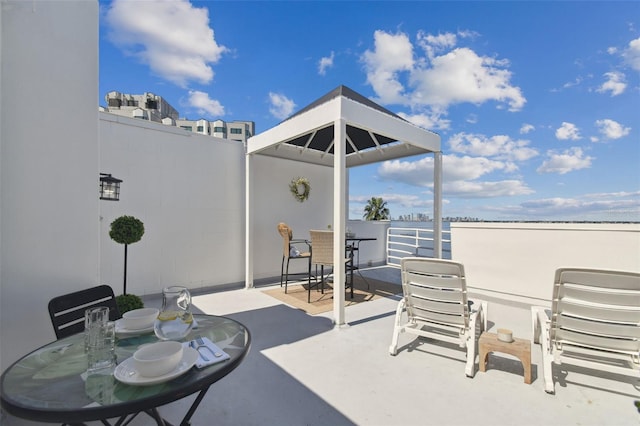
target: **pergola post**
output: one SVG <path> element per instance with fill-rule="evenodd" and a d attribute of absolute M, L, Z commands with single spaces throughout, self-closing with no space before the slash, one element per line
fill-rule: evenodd
<path fill-rule="evenodd" d="M 434 215 L 433 223 L 434 241 L 434 258 L 442 258 L 442 151 L 434 152 L 434 173 L 433 180 L 434 184 L 433 188 L 434 198 L 434 203 L 433 207 Z"/>
<path fill-rule="evenodd" d="M 252 189 L 252 162 L 253 154 L 246 154 L 245 157 L 245 289 L 253 288 L 253 244 L 252 240 L 253 234 L 253 208 L 251 203 Z"/>
<path fill-rule="evenodd" d="M 333 245 L 334 297 L 334 321 L 337 326 L 345 324 L 345 260 L 345 218 L 346 174 L 346 120 L 342 118 L 335 120 L 334 127 L 334 185 L 333 208 L 333 226 L 334 234 Z"/>

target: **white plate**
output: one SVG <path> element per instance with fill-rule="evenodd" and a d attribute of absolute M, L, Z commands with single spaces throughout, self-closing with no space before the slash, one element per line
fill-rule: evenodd
<path fill-rule="evenodd" d="M 155 377 L 145 377 L 140 375 L 135 368 L 132 356 L 117 366 L 114 372 L 114 377 L 119 381 L 126 384 L 137 386 L 146 386 L 153 385 L 165 382 L 175 378 L 189 371 L 195 364 L 199 356 L 197 351 L 191 348 L 185 348 L 183 352 L 183 356 L 176 369 L 166 374 Z"/>
<path fill-rule="evenodd" d="M 128 329 L 124 327 L 122 319 L 115 320 L 115 330 L 117 336 L 133 336 L 137 335 L 144 334 L 154 331 L 154 326 L 153 322 L 150 326 L 140 329 Z"/>

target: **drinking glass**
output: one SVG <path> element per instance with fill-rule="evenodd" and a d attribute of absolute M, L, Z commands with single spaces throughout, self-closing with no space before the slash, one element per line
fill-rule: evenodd
<path fill-rule="evenodd" d="M 115 323 L 109 320 L 109 307 L 88 308 L 85 312 L 85 350 L 88 362 L 87 367 L 87 374 L 109 371 L 115 367 Z"/>

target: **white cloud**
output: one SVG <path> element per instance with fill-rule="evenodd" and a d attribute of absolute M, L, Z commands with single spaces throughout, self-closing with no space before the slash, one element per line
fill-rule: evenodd
<path fill-rule="evenodd" d="M 517 111 L 523 108 L 526 101 L 519 88 L 510 85 L 511 72 L 504 68 L 504 62 L 490 57 L 481 57 L 469 48 L 457 48 L 443 55 L 435 57 L 431 60 L 431 66 L 413 70 L 411 80 L 415 88 L 412 101 L 416 103 L 425 103 L 443 106 L 465 102 L 480 104 L 492 100 L 508 104 L 511 111 Z"/>
<path fill-rule="evenodd" d="M 190 81 L 206 84 L 213 80 L 214 72 L 210 65 L 218 62 L 227 48 L 216 43 L 213 30 L 209 26 L 208 8 L 196 8 L 187 0 L 164 1 L 146 1 L 114 0 L 107 11 L 106 20 L 109 26 L 109 37 L 117 45 L 149 66 L 153 73 L 182 87 L 186 87 Z"/>
<path fill-rule="evenodd" d="M 428 58 L 432 59 L 435 56 L 436 52 L 440 52 L 448 48 L 453 48 L 457 43 L 457 34 L 449 33 L 440 34 L 436 36 L 420 31 L 417 36 L 418 44 L 426 53 Z"/>
<path fill-rule="evenodd" d="M 562 122 L 562 125 L 556 130 L 555 135 L 557 139 L 562 140 L 577 140 L 581 139 L 580 133 L 578 128 L 574 124 L 567 122 Z"/>
<path fill-rule="evenodd" d="M 210 99 L 208 94 L 204 92 L 198 91 L 189 91 L 188 104 L 192 107 L 196 108 L 199 114 L 204 115 L 208 115 L 209 117 L 216 118 L 224 115 L 225 111 L 224 108 L 218 100 Z"/>
<path fill-rule="evenodd" d="M 425 157 L 415 161 L 394 160 L 383 162 L 378 168 L 378 174 L 383 179 L 396 181 L 415 186 L 428 187 L 433 184 L 433 170 L 434 166 L 432 157 Z M 490 160 L 485 158 L 461 157 L 453 155 L 443 155 L 443 179 L 446 181 L 477 179 L 483 175 L 496 170 L 504 169 L 504 163 Z"/>
<path fill-rule="evenodd" d="M 597 92 L 602 93 L 610 92 L 612 96 L 616 96 L 622 94 L 625 90 L 627 86 L 625 80 L 625 76 L 623 73 L 614 71 L 605 73 L 604 76 L 607 80 L 600 87 L 596 89 Z"/>
<path fill-rule="evenodd" d="M 408 121 L 422 128 L 429 130 L 446 130 L 450 128 L 451 121 L 442 117 L 447 114 L 445 112 L 437 112 L 436 110 L 432 110 L 426 113 L 408 114 L 399 111 L 398 115 Z"/>
<path fill-rule="evenodd" d="M 578 76 L 574 81 L 565 83 L 562 87 L 563 89 L 567 89 L 572 87 L 580 85 L 584 80 L 585 79 L 581 76 Z"/>
<path fill-rule="evenodd" d="M 519 179 L 512 179 L 489 181 L 480 179 L 493 172 L 508 172 L 512 171 L 510 163 L 496 161 L 481 157 L 443 155 L 443 193 L 445 197 L 450 198 L 476 199 L 527 195 L 536 192 Z M 432 191 L 434 162 L 432 157 L 425 157 L 415 161 L 395 160 L 383 162 L 378 168 L 378 176 L 382 179 L 413 186 L 423 187 Z M 408 212 L 417 208 L 432 208 L 432 196 L 414 198 L 406 195 L 398 195 L 395 199 L 393 194 L 384 194 L 383 199 L 401 204 Z M 450 203 L 445 199 L 444 204 Z M 367 197 L 361 201 L 366 202 Z"/>
<path fill-rule="evenodd" d="M 630 133 L 631 129 L 630 127 L 625 127 L 619 123 L 613 120 L 609 119 L 604 119 L 602 120 L 597 120 L 595 123 L 598 128 L 600 133 L 607 139 L 611 140 L 618 139 L 622 137 L 626 136 Z"/>
<path fill-rule="evenodd" d="M 445 182 L 450 182 L 462 180 L 470 180 L 477 179 L 485 175 L 495 171 L 500 171 L 509 170 L 510 166 L 504 162 L 492 160 L 482 157 L 459 156 L 453 155 L 445 155 L 443 158 L 443 178 Z"/>
<path fill-rule="evenodd" d="M 626 63 L 633 69 L 640 72 L 640 37 L 631 41 L 626 49 L 623 51 L 622 55 Z"/>
<path fill-rule="evenodd" d="M 640 215 L 640 193 L 602 193 L 600 194 L 587 194 L 574 198 L 564 198 L 560 197 L 527 201 L 518 206 L 510 208 L 510 212 L 527 217 L 536 217 L 541 219 L 550 218 L 557 220 L 569 220 L 573 218 L 585 220 L 591 217 L 595 220 L 636 220 Z"/>
<path fill-rule="evenodd" d="M 477 156 L 492 157 L 499 159 L 514 161 L 524 161 L 539 155 L 538 151 L 528 146 L 530 142 L 526 140 L 514 140 L 505 135 L 497 135 L 489 137 L 481 134 L 457 133 L 450 138 L 448 142 L 452 151 L 455 152 Z"/>
<path fill-rule="evenodd" d="M 592 163 L 593 157 L 587 156 L 583 153 L 582 149 L 578 147 L 573 147 L 568 150 L 561 152 L 554 150 L 547 151 L 547 158 L 537 170 L 538 173 L 552 173 L 565 174 L 572 171 L 588 168 L 590 168 Z"/>
<path fill-rule="evenodd" d="M 367 75 L 367 80 L 374 90 L 380 103 L 406 105 L 414 109 L 427 108 L 445 109 L 451 105 L 461 103 L 481 104 L 488 101 L 496 101 L 502 104 L 507 104 L 511 111 L 521 110 L 526 101 L 519 88 L 510 84 L 511 72 L 507 69 L 508 61 L 479 55 L 468 47 L 454 48 L 459 37 L 470 37 L 474 35 L 468 32 L 446 33 L 435 36 L 421 32 L 417 35 L 417 45 L 425 52 L 422 56 L 414 54 L 414 47 L 408 36 L 403 33 L 392 34 L 379 30 L 374 33 L 374 49 L 365 51 L 362 57 Z"/>
<path fill-rule="evenodd" d="M 464 181 L 457 181 L 443 184 L 443 191 L 448 197 L 465 198 L 488 198 L 525 195 L 530 194 L 534 192 L 531 188 L 527 187 L 525 183 L 519 180 L 505 180 L 501 181 L 490 182 Z"/>
<path fill-rule="evenodd" d="M 335 54 L 332 50 L 330 56 L 321 58 L 318 64 L 318 73 L 321 75 L 326 75 L 326 70 L 333 67 L 333 66 Z"/>
<path fill-rule="evenodd" d="M 382 103 L 389 104 L 405 104 L 403 84 L 398 80 L 399 76 L 398 73 L 402 71 L 409 71 L 414 67 L 413 58 L 413 47 L 407 36 L 401 33 L 394 35 L 379 30 L 374 32 L 374 51 L 368 50 L 363 54 L 362 59 L 365 64 L 367 75 L 367 80 L 381 100 Z"/>
<path fill-rule="evenodd" d="M 269 110 L 272 115 L 277 118 L 282 120 L 290 116 L 293 112 L 296 106 L 296 105 L 292 100 L 281 94 L 270 92 L 269 95 L 269 99 L 270 105 Z"/>
<path fill-rule="evenodd" d="M 479 119 L 477 115 L 478 114 L 469 114 L 466 119 L 466 123 L 467 122 L 471 124 L 477 124 Z"/>
<path fill-rule="evenodd" d="M 534 130 L 535 130 L 535 128 L 534 126 L 530 124 L 525 123 L 521 126 L 520 130 L 520 134 L 527 134 Z"/>
<path fill-rule="evenodd" d="M 497 171 L 511 171 L 509 163 L 491 160 L 486 158 L 465 156 L 461 157 L 454 155 L 443 155 L 443 187 L 447 196 L 474 197 L 490 197 L 506 195 L 527 194 L 533 192 L 523 182 L 515 180 L 508 180 L 492 182 L 482 182 L 476 180 L 487 174 Z M 433 157 L 425 157 L 419 160 L 413 161 L 395 160 L 383 162 L 378 168 L 378 175 L 385 180 L 390 180 L 414 186 L 431 188 L 433 184 Z"/>
<path fill-rule="evenodd" d="M 570 220 L 619 221 L 637 221 L 640 217 L 640 192 L 614 192 L 610 193 L 584 194 L 569 198 L 558 197 L 539 199 L 531 199 L 516 205 L 486 206 L 480 209 L 503 217 L 509 220 L 520 217 L 530 220 L 534 218 L 538 220 Z"/>

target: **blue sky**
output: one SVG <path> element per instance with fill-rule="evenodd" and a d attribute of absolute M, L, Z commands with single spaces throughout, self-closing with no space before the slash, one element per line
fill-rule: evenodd
<path fill-rule="evenodd" d="M 340 85 L 347 86 L 414 123 L 441 135 L 443 154 L 443 215 L 493 220 L 640 221 L 640 2 L 483 2 L 447 2 L 207 1 L 100 1 L 100 100 L 111 90 L 134 94 L 152 92 L 168 100 L 185 118 L 255 121 L 258 134 Z M 361 218 L 366 200 L 375 195 L 386 200 L 392 217 L 414 213 L 432 214 L 432 156 L 419 156 L 350 170 L 350 218 Z"/>

